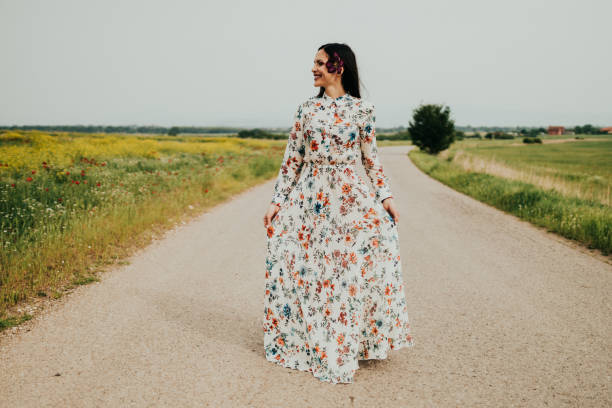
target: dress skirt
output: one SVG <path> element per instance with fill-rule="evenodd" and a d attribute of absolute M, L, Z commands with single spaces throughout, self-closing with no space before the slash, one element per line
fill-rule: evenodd
<path fill-rule="evenodd" d="M 294 187 L 267 229 L 267 248 L 265 264 L 265 291 L 263 324 L 265 353 L 267 360 L 289 368 L 310 372 L 320 380 L 332 383 L 352 383 L 356 371 L 359 367 L 358 360 L 387 358 L 389 350 L 395 350 L 413 345 L 403 282 L 398 231 L 396 223 L 356 171 L 355 163 L 320 163 L 305 161 Z"/>

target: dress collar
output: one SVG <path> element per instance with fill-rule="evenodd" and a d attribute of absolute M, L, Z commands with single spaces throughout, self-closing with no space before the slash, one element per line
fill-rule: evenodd
<path fill-rule="evenodd" d="M 321 98 L 327 103 L 335 102 L 336 104 L 340 104 L 346 102 L 350 100 L 351 96 L 348 92 L 336 98 L 329 97 L 324 91 L 323 94 Z"/>

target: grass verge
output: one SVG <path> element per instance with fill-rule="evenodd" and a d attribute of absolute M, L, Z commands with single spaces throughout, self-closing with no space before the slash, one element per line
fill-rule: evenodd
<path fill-rule="evenodd" d="M 600 249 L 603 255 L 609 255 L 612 248 L 612 208 L 598 201 L 567 197 L 553 190 L 544 190 L 531 184 L 517 180 L 510 180 L 494 175 L 469 171 L 452 162 L 452 157 L 447 160 L 414 149 L 408 154 L 415 165 L 427 174 L 454 189 L 493 206 L 569 239 L 575 240 L 591 249 Z"/>

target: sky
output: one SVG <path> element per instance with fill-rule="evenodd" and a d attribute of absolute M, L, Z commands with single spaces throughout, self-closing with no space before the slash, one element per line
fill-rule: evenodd
<path fill-rule="evenodd" d="M 348 44 L 355 52 L 362 82 L 362 97 L 375 105 L 377 127 L 408 126 L 415 108 L 428 103 L 448 105 L 457 126 L 485 126 L 612 125 L 612 0 L 486 0 L 310 1 L 108 0 L 0 0 L 0 126 L 23 125 L 120 125 L 288 127 L 299 104 L 317 93 L 311 71 L 318 47 L 331 41 Z"/>

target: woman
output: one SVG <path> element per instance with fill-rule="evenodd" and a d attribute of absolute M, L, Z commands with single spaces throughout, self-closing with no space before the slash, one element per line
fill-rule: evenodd
<path fill-rule="evenodd" d="M 402 277 L 397 225 L 399 213 L 393 201 L 389 182 L 378 159 L 375 137 L 375 112 L 373 104 L 360 98 L 359 79 L 355 56 L 348 45 L 334 43 L 321 46 L 316 54 L 313 68 L 314 86 L 320 87 L 318 95 L 309 98 L 297 108 L 269 209 L 263 219 L 267 232 L 267 246 L 263 327 L 266 359 L 286 367 L 310 372 L 318 379 L 332 383 L 352 383 L 359 359 L 385 359 L 389 350 L 413 346 Z M 372 192 L 355 170 L 358 158 L 362 162 L 376 192 Z"/>

